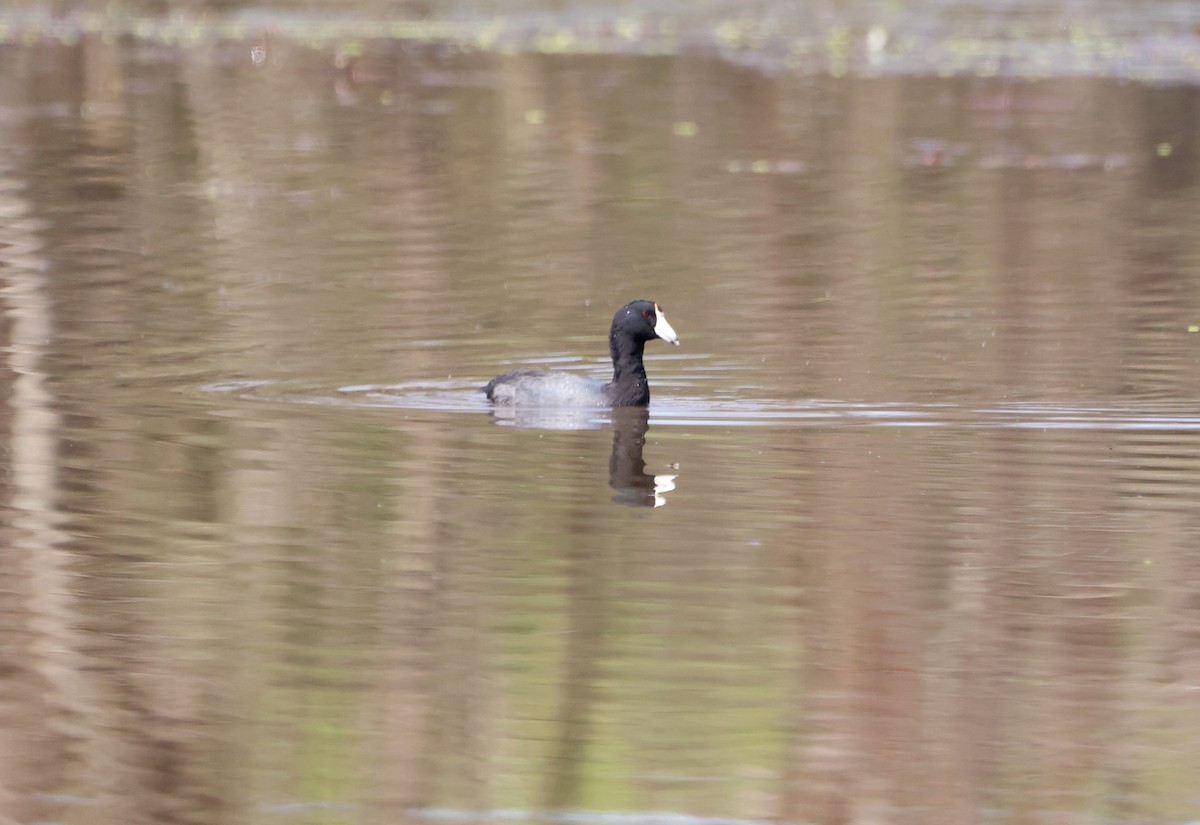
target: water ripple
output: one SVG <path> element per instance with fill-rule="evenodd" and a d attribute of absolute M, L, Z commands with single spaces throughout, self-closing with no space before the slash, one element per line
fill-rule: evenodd
<path fill-rule="evenodd" d="M 1200 411 L 1188 402 L 1150 402 L 1131 404 L 1082 404 L 1020 401 L 978 405 L 951 403 L 854 402 L 831 399 L 784 400 L 778 399 L 718 399 L 700 396 L 672 396 L 655 399 L 651 406 L 652 420 L 656 425 L 745 427 L 786 425 L 827 427 L 833 425 L 999 429 L 1166 431 L 1200 431 Z M 318 389 L 306 390 L 268 381 L 250 380 L 216 382 L 200 388 L 205 393 L 233 394 L 242 399 L 359 408 L 378 408 L 453 413 L 477 413 L 493 410 L 481 394 L 477 380 L 452 378 L 384 384 L 360 384 L 341 386 L 330 392 Z M 589 412 L 604 415 L 603 409 Z"/>

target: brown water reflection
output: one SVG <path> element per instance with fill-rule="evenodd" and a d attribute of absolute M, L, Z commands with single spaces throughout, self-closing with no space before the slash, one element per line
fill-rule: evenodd
<path fill-rule="evenodd" d="M 712 59 L 495 55 L 392 43 L 368 43 L 351 73 L 329 53 L 273 39 L 257 64 L 232 40 L 180 50 L 86 36 L 74 45 L 0 46 L 0 277 L 3 281 L 5 476 L 0 564 L 0 815 L 10 822 L 364 822 L 558 819 L 576 821 L 712 823 L 712 817 L 793 822 L 1184 822 L 1200 818 L 1200 503 L 1199 326 L 1196 90 L 1091 80 L 845 79 L 754 72 Z M 612 308 L 644 294 L 664 301 L 686 347 L 647 358 L 656 399 L 648 420 L 499 426 L 473 388 L 510 363 L 541 363 L 601 375 Z"/>

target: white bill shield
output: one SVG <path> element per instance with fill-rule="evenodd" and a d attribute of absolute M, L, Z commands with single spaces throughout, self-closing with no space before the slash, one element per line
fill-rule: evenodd
<path fill-rule="evenodd" d="M 677 346 L 680 344 L 677 334 L 668 322 L 661 307 L 655 304 L 655 310 L 656 318 L 654 326 L 654 333 L 661 339 Z"/>

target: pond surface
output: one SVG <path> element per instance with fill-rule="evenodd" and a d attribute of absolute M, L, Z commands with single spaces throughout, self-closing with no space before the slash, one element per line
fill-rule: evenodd
<path fill-rule="evenodd" d="M 545 822 L 695 825 L 726 823 L 1181 823 L 1200 820 L 1200 104 L 1196 85 L 1145 85 L 1118 77 L 1017 78 L 777 71 L 702 53 L 545 55 L 385 39 L 341 49 L 274 35 L 178 44 L 86 33 L 72 40 L 25 38 L 0 46 L 0 308 L 4 338 L 0 587 L 0 820 L 17 823 L 250 823 Z M 651 410 L 492 414 L 478 387 L 513 365 L 543 365 L 604 379 L 611 313 L 636 297 L 663 304 L 683 346 L 647 345 Z"/>

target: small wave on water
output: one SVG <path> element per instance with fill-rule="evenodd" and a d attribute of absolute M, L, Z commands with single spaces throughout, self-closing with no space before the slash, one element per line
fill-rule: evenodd
<path fill-rule="evenodd" d="M 1195 430 L 1200 430 L 1200 405 L 1185 407 L 1170 404 L 1116 405 L 1031 402 L 1010 402 L 982 405 L 952 403 L 850 402 L 836 400 L 814 399 L 795 402 L 751 400 L 712 400 L 691 398 L 673 398 L 653 406 L 654 422 L 664 424 L 759 426 L 787 422 L 801 426 L 824 426 L 839 424 L 884 427 L 935 427 L 1008 429 Z"/>
<path fill-rule="evenodd" d="M 458 823 L 511 823 L 534 822 L 566 823 L 570 825 L 762 825 L 763 820 L 738 818 L 698 816 L 664 811 L 636 812 L 576 811 L 556 811 L 544 812 L 515 809 L 470 810 L 443 808 L 426 808 L 409 811 L 414 818 L 435 822 Z"/>
<path fill-rule="evenodd" d="M 1200 431 L 1200 402 L 1166 401 L 1095 403 L 1008 401 L 982 404 L 954 403 L 851 402 L 829 399 L 712 398 L 701 395 L 657 395 L 651 405 L 651 421 L 658 426 L 706 426 L 745 427 L 766 426 L 825 427 L 833 425 L 888 427 L 938 427 L 1000 429 Z M 480 381 L 464 379 L 442 379 L 383 384 L 346 385 L 329 390 L 305 388 L 262 380 L 219 381 L 200 388 L 203 393 L 230 394 L 242 399 L 355 408 L 390 409 L 447 413 L 512 412 L 491 407 L 479 389 Z M 537 411 L 549 428 L 563 428 L 560 418 L 575 423 L 575 427 L 602 426 L 612 412 L 602 409 L 578 411 Z"/>

